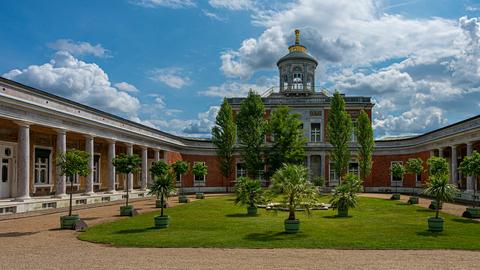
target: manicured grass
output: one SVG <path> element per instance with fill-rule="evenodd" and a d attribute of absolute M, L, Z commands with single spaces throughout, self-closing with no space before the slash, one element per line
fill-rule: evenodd
<path fill-rule="evenodd" d="M 283 234 L 283 221 L 287 216 L 286 212 L 268 213 L 263 209 L 259 209 L 259 215 L 255 217 L 245 216 L 246 208 L 233 205 L 233 196 L 223 196 L 201 200 L 167 209 L 166 213 L 172 217 L 170 228 L 158 230 L 153 227 L 153 218 L 158 212 L 151 213 L 98 225 L 90 228 L 79 236 L 80 239 L 95 242 L 111 244 L 117 246 L 154 247 L 212 247 L 235 248 L 331 248 L 354 249 L 480 249 L 480 223 L 466 219 L 441 213 L 445 220 L 445 231 L 441 233 L 432 233 L 427 230 L 427 218 L 434 214 L 431 210 L 394 201 L 362 197 L 358 208 L 350 211 L 351 218 L 337 218 L 332 210 L 324 211 L 313 211 L 310 218 L 300 212 L 297 217 L 301 219 L 301 232 L 294 235 Z"/>

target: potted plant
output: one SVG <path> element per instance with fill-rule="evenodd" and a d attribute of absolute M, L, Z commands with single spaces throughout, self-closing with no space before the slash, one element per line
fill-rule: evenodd
<path fill-rule="evenodd" d="M 78 214 L 72 214 L 73 187 L 73 180 L 74 176 L 79 175 L 84 177 L 90 174 L 89 161 L 89 154 L 83 151 L 73 149 L 65 152 L 58 155 L 56 162 L 57 166 L 60 170 L 60 175 L 64 175 L 71 179 L 70 184 L 71 185 L 69 197 L 69 207 L 68 216 L 60 216 L 60 225 L 61 229 L 74 229 L 75 224 L 80 218 Z"/>
<path fill-rule="evenodd" d="M 318 192 L 314 185 L 307 179 L 307 169 L 303 166 L 300 165 L 284 164 L 281 168 L 276 171 L 272 177 L 272 181 L 269 189 L 272 194 L 277 194 L 282 195 L 283 201 L 286 205 L 289 212 L 289 217 L 284 221 L 285 233 L 298 233 L 300 226 L 300 221 L 296 217 L 295 212 L 297 208 L 303 208 L 309 215 L 310 211 L 310 208 L 316 204 L 318 199 Z"/>
<path fill-rule="evenodd" d="M 167 228 L 170 222 L 170 218 L 168 215 L 164 215 L 164 205 L 171 193 L 175 191 L 174 181 L 174 177 L 171 173 L 167 173 L 157 176 L 155 176 L 155 180 L 152 186 L 150 186 L 150 193 L 155 195 L 160 198 L 161 204 L 161 212 L 159 216 L 155 216 L 154 219 L 155 223 L 155 227 L 160 228 Z"/>
<path fill-rule="evenodd" d="M 317 187 L 317 189 L 319 192 L 320 193 L 322 192 L 322 188 L 323 188 L 325 183 L 325 179 L 321 176 L 318 176 L 314 177 L 312 182 L 315 187 Z"/>
<path fill-rule="evenodd" d="M 427 162 L 429 169 L 429 176 L 438 175 L 443 175 L 443 174 L 447 175 L 449 174 L 448 163 L 445 158 L 439 157 L 430 157 L 427 161 Z M 428 208 L 434 210 L 438 209 L 442 209 L 442 202 L 437 202 L 436 200 L 432 200 Z"/>
<path fill-rule="evenodd" d="M 261 187 L 261 184 L 259 180 L 253 180 L 247 177 L 240 177 L 237 181 L 235 185 L 235 191 L 236 197 L 235 202 L 236 204 L 247 205 L 247 215 L 253 216 L 257 214 L 257 205 L 264 202 L 264 193 Z"/>
<path fill-rule="evenodd" d="M 167 163 L 162 160 L 158 160 L 160 161 L 153 162 L 151 168 L 150 167 L 150 172 L 155 179 L 155 177 L 159 177 L 161 176 L 169 173 L 169 167 Z M 160 205 L 163 203 L 159 198 L 159 196 L 155 196 L 157 197 L 156 204 L 156 208 L 166 207 L 166 205 Z M 158 193 L 153 192 L 148 194 L 154 195 L 158 195 Z"/>
<path fill-rule="evenodd" d="M 355 174 L 348 173 L 345 177 L 345 180 L 335 188 L 332 192 L 332 197 L 330 201 L 331 205 L 333 209 L 338 209 L 338 217 L 348 217 L 348 209 L 357 207 L 358 201 L 358 197 L 357 193 L 363 191 L 362 182 Z"/>
<path fill-rule="evenodd" d="M 189 202 L 188 198 L 183 192 L 183 183 L 181 176 L 187 172 L 188 170 L 188 163 L 184 161 L 180 160 L 177 161 L 171 165 L 172 168 L 175 173 L 177 182 L 180 182 L 180 188 L 179 195 L 178 199 L 179 203 L 187 203 Z"/>
<path fill-rule="evenodd" d="M 398 163 L 392 163 L 391 169 L 391 173 L 394 179 L 403 179 L 404 173 L 405 175 L 405 168 L 402 164 Z M 398 193 L 397 188 L 398 190 L 398 185 L 399 184 L 395 183 L 395 193 L 391 196 L 391 200 L 400 200 L 400 193 Z"/>
<path fill-rule="evenodd" d="M 132 216 L 133 212 L 133 206 L 129 205 L 129 191 L 130 187 L 129 186 L 128 175 L 138 172 L 140 170 L 141 160 L 139 156 L 135 154 L 131 155 L 121 154 L 112 160 L 112 162 L 117 172 L 125 174 L 126 180 L 126 201 L 125 205 L 120 207 L 120 216 Z"/>
<path fill-rule="evenodd" d="M 471 156 L 466 156 L 460 165 L 459 170 L 466 175 L 471 176 L 480 177 L 480 153 L 474 150 Z M 464 215 L 468 216 L 472 218 L 480 218 L 480 208 L 476 208 L 476 192 L 477 186 L 475 183 L 473 186 L 473 202 L 472 207 L 468 207 Z"/>
<path fill-rule="evenodd" d="M 448 169 L 446 173 L 442 172 L 435 174 L 429 176 L 429 180 L 425 189 L 424 192 L 426 195 L 431 196 L 435 199 L 437 205 L 441 205 L 441 203 L 445 201 L 449 201 L 453 199 L 459 191 L 453 184 L 448 183 Z M 435 217 L 430 217 L 428 220 L 428 227 L 430 231 L 435 232 L 439 232 L 443 231 L 444 218 L 439 217 L 439 206 L 435 210 L 436 212 Z M 443 162 L 447 163 L 446 159 L 440 158 L 438 159 L 443 159 Z"/>
<path fill-rule="evenodd" d="M 411 158 L 407 161 L 406 168 L 406 172 L 410 173 L 415 175 L 416 179 L 415 180 L 414 185 L 412 188 L 412 197 L 411 195 L 408 201 L 409 204 L 418 204 L 419 198 L 420 197 L 413 195 L 415 194 L 414 190 L 419 176 L 421 179 L 421 175 L 424 169 L 423 166 L 423 160 L 420 158 Z"/>
<path fill-rule="evenodd" d="M 192 171 L 196 178 L 197 177 L 204 177 L 208 172 L 208 168 L 206 164 L 202 162 L 197 162 L 199 163 L 195 163 L 192 168 Z M 199 192 L 196 193 L 196 199 L 204 199 L 204 193 L 199 191 Z"/>

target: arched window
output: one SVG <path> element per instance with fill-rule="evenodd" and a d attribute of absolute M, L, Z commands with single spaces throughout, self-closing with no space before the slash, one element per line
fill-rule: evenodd
<path fill-rule="evenodd" d="M 293 89 L 300 90 L 304 89 L 303 88 L 303 74 L 298 72 L 297 72 L 293 74 Z"/>

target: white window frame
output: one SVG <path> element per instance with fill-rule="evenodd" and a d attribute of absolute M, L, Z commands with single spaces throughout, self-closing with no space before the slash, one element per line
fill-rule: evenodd
<path fill-rule="evenodd" d="M 201 184 L 205 185 L 206 183 L 206 175 L 203 175 L 203 180 L 201 181 L 197 181 L 196 178 L 197 177 L 194 173 L 193 176 L 193 181 L 195 185 L 203 185 Z M 195 161 L 194 160 L 193 165 L 200 163 L 203 163 L 205 166 L 206 162 L 200 161 Z"/>
<path fill-rule="evenodd" d="M 398 163 L 402 165 L 403 165 L 403 161 L 391 161 L 390 164 L 389 172 L 390 176 L 390 182 L 392 187 L 402 187 L 403 185 L 404 175 L 400 181 L 393 180 L 393 175 L 391 170 L 394 163 Z"/>
<path fill-rule="evenodd" d="M 356 160 L 352 160 L 349 162 L 348 173 L 352 173 L 352 171 L 350 169 L 350 165 L 354 163 L 358 164 L 357 165 L 357 173 L 355 175 L 359 177 L 360 175 L 360 171 L 359 162 Z"/>
<path fill-rule="evenodd" d="M 52 192 L 53 185 L 52 182 L 52 161 L 53 147 L 35 145 L 33 147 L 33 193 L 35 193 L 37 188 L 41 188 L 45 187 L 49 188 L 49 191 Z M 35 151 L 37 149 L 49 150 L 50 152 L 48 160 L 48 168 L 47 175 L 48 179 L 47 183 L 44 184 L 40 183 L 36 183 L 35 174 L 37 168 L 36 167 L 36 160 Z"/>
<path fill-rule="evenodd" d="M 236 181 L 238 181 L 238 178 L 241 177 L 245 177 L 247 176 L 247 172 L 245 168 L 244 168 L 240 171 L 241 173 L 240 177 L 239 174 L 238 165 L 240 164 L 244 164 L 244 162 L 242 162 L 238 161 L 237 163 L 236 161 L 235 171 Z"/>
<path fill-rule="evenodd" d="M 332 183 L 336 185 L 340 184 L 339 183 L 339 179 L 337 175 L 336 176 L 336 172 L 332 169 L 332 164 L 334 164 L 335 163 L 330 161 L 329 164 L 329 184 L 331 187 Z M 332 172 L 334 177 L 332 179 Z"/>
<path fill-rule="evenodd" d="M 310 142 L 315 143 L 316 143 L 322 142 L 322 123 L 321 121 L 319 122 L 310 122 L 310 132 L 309 136 Z M 312 130 L 312 125 L 314 124 L 318 124 L 320 125 L 320 129 L 319 127 L 318 131 L 319 132 L 315 131 L 315 139 L 317 135 L 319 136 L 319 140 L 312 140 L 312 138 L 314 130 Z"/>
<path fill-rule="evenodd" d="M 356 127 L 358 123 L 357 120 L 352 120 L 352 132 L 350 140 L 351 142 L 355 143 L 357 142 L 357 138 L 355 133 Z"/>

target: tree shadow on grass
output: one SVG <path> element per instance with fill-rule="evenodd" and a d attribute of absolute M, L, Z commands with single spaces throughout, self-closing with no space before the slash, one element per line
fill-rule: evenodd
<path fill-rule="evenodd" d="M 436 211 L 429 209 L 425 209 L 421 208 L 423 209 L 416 209 L 417 212 L 427 212 L 432 213 Z"/>
<path fill-rule="evenodd" d="M 323 218 L 332 219 L 348 219 L 354 217 L 350 215 L 349 215 L 345 217 L 340 216 L 336 215 L 330 215 L 328 216 L 323 216 Z"/>
<path fill-rule="evenodd" d="M 155 227 L 148 227 L 150 228 L 134 229 L 129 229 L 116 231 L 115 234 L 133 234 L 142 233 L 154 230 L 155 230 L 159 229 Z"/>
<path fill-rule="evenodd" d="M 397 203 L 396 204 L 396 205 L 407 206 L 411 205 L 411 204 L 403 202 L 399 202 Z"/>
<path fill-rule="evenodd" d="M 254 241 L 258 241 L 262 242 L 269 241 L 276 241 L 290 239 L 297 239 L 304 238 L 307 236 L 306 235 L 300 232 L 300 233 L 293 234 L 289 234 L 285 232 L 281 232 L 267 231 L 268 232 L 260 233 L 252 233 L 245 236 L 244 239 Z"/>
<path fill-rule="evenodd" d="M 226 214 L 225 216 L 227 217 L 242 218 L 257 217 L 258 215 L 259 214 L 255 215 L 249 215 L 246 213 L 235 213 L 233 214 Z"/>
<path fill-rule="evenodd" d="M 434 237 L 434 238 L 446 236 L 443 232 L 434 232 L 428 230 L 422 231 L 415 233 L 420 236 L 430 237 Z"/>
<path fill-rule="evenodd" d="M 458 223 L 473 224 L 480 224 L 480 222 L 474 220 L 463 218 L 454 218 L 451 220 Z"/>

